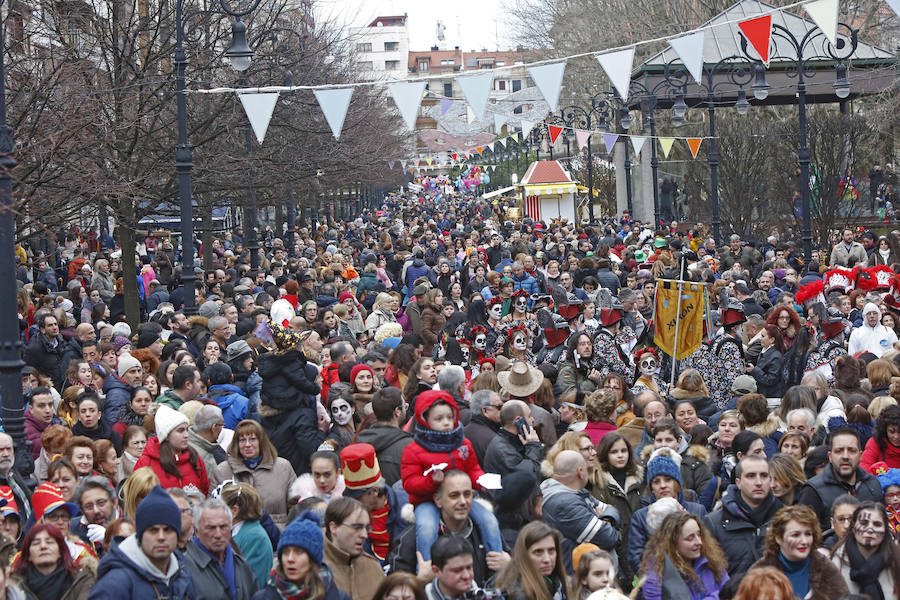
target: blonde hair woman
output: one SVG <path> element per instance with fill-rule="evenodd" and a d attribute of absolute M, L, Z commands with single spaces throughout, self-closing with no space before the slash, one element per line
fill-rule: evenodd
<path fill-rule="evenodd" d="M 124 499 L 123 506 L 125 515 L 132 519 L 136 519 L 136 510 L 141 501 L 146 497 L 155 486 L 160 485 L 160 479 L 151 467 L 143 467 L 134 470 L 132 474 L 125 481 L 121 489 L 121 494 Z"/>
<path fill-rule="evenodd" d="M 588 467 L 588 482 L 587 489 L 593 495 L 599 498 L 605 486 L 601 470 L 598 465 L 596 448 L 588 434 L 583 432 L 569 431 L 562 435 L 546 453 L 545 459 L 541 462 L 541 474 L 545 479 L 553 476 L 553 464 L 558 454 L 566 449 L 578 452 L 583 456 Z"/>

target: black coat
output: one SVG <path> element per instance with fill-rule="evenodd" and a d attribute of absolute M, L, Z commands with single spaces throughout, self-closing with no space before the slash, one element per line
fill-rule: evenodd
<path fill-rule="evenodd" d="M 121 456 L 123 449 L 122 439 L 120 435 L 114 431 L 108 421 L 101 418 L 96 427 L 92 429 L 88 429 L 79 421 L 74 424 L 72 428 L 73 434 L 77 436 L 84 436 L 94 441 L 102 439 L 106 439 L 111 441 L 116 450 L 117 454 Z"/>
<path fill-rule="evenodd" d="M 479 463 L 484 465 L 485 454 L 490 443 L 499 432 L 500 426 L 480 414 L 476 414 L 471 419 L 469 423 L 464 429 L 465 437 L 471 442 Z"/>
<path fill-rule="evenodd" d="M 381 473 L 388 485 L 392 485 L 397 481 L 401 479 L 400 470 L 402 453 L 404 449 L 413 439 L 411 434 L 397 427 L 378 423 L 360 432 L 355 440 L 360 443 L 369 443 L 374 447 L 378 458 Z"/>
<path fill-rule="evenodd" d="M 258 362 L 258 372 L 263 381 L 260 397 L 261 404 L 270 408 L 278 410 L 287 410 L 302 406 L 314 407 L 314 398 L 320 391 L 319 387 L 314 380 L 308 377 L 305 371 L 307 363 L 306 358 L 297 350 L 290 350 L 283 353 L 267 353 L 260 356 Z"/>
<path fill-rule="evenodd" d="M 731 577 L 746 572 L 754 562 L 762 558 L 766 531 L 775 513 L 783 504 L 770 493 L 763 503 L 764 511 L 758 519 L 762 523 L 754 524 L 744 512 L 737 501 L 737 496 L 740 492 L 736 484 L 732 484 L 727 489 L 722 499 L 722 507 L 707 515 L 704 519 L 706 526 L 717 540 L 728 560 L 728 572 Z"/>
<path fill-rule="evenodd" d="M 882 502 L 883 494 L 880 483 L 876 477 L 858 467 L 855 485 L 851 485 L 841 480 L 835 475 L 832 465 L 828 464 L 820 474 L 808 480 L 795 499 L 795 504 L 804 504 L 810 506 L 819 517 L 822 530 L 828 529 L 830 525 L 830 513 L 834 500 L 842 494 L 849 494 L 858 498 L 861 502 L 868 500 Z"/>
<path fill-rule="evenodd" d="M 40 373 L 50 378 L 55 388 L 60 389 L 63 383 L 65 369 L 62 365 L 63 355 L 68 347 L 62 336 L 57 336 L 55 347 L 51 346 L 50 341 L 43 333 L 38 333 L 31 338 L 25 349 L 24 359 L 27 364 L 35 368 Z"/>
<path fill-rule="evenodd" d="M 751 374 L 757 383 L 757 392 L 768 398 L 780 398 L 783 394 L 783 389 L 784 383 L 782 374 L 783 356 L 776 348 L 772 347 L 760 355 L 756 365 L 752 370 Z"/>

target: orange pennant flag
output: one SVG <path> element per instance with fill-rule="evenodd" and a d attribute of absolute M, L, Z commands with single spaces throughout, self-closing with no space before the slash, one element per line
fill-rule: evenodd
<path fill-rule="evenodd" d="M 693 158 L 696 158 L 703 138 L 688 138 L 687 141 L 692 154 Z"/>
<path fill-rule="evenodd" d="M 477 147 L 476 150 L 479 155 L 481 155 L 483 151 L 483 147 Z"/>

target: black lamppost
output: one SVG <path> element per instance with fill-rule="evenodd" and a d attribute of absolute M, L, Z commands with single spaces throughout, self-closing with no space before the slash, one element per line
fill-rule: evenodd
<path fill-rule="evenodd" d="M 626 191 L 627 207 L 630 215 L 633 219 L 632 182 L 632 164 L 630 157 L 629 139 L 625 141 L 624 148 L 625 155 L 624 160 L 624 164 L 626 175 Z M 622 107 L 620 99 L 616 96 L 617 103 L 620 103 L 619 114 L 619 122 L 624 131 L 627 133 L 632 124 L 632 120 L 626 105 Z"/>
<path fill-rule="evenodd" d="M 806 107 L 806 79 L 810 61 L 836 61 L 836 80 L 833 85 L 836 96 L 843 100 L 849 96 L 851 84 L 847 77 L 846 59 L 853 55 L 858 45 L 858 30 L 844 23 L 838 23 L 838 29 L 846 32 L 837 36 L 835 45 L 825 38 L 825 33 L 818 27 L 811 28 L 799 39 L 788 28 L 773 22 L 769 58 L 791 66 L 783 72 L 788 78 L 795 78 L 798 103 L 799 134 L 798 161 L 800 169 L 800 189 L 802 201 L 802 237 L 806 264 L 810 263 L 812 251 L 811 214 L 809 182 L 809 166 L 811 158 L 808 146 Z M 763 101 L 768 97 L 769 86 L 766 81 L 766 71 L 761 61 L 750 55 L 746 38 L 741 35 L 741 50 L 744 56 L 754 62 L 754 82 L 751 87 L 757 100 Z M 787 42 L 788 54 L 782 54 L 779 46 L 779 41 Z"/>
<path fill-rule="evenodd" d="M 21 380 L 21 370 L 24 364 L 21 358 L 22 341 L 19 335 L 19 320 L 17 314 L 15 267 L 15 212 L 13 206 L 11 172 L 16 165 L 13 155 L 14 143 L 12 132 L 7 123 L 7 111 L 5 95 L 5 27 L 0 27 L 0 272 L 5 273 L 6 281 L 0 292 L 0 399 L 2 403 L 2 418 L 4 431 L 12 437 L 15 454 L 14 469 L 26 478 L 33 472 L 33 462 L 25 431 L 24 403 Z"/>
<path fill-rule="evenodd" d="M 224 55 L 229 59 L 234 70 L 243 71 L 249 68 L 253 53 L 247 42 L 246 25 L 239 19 L 247 15 L 257 8 L 262 0 L 253 0 L 246 9 L 234 10 L 229 7 L 225 0 L 219 0 L 220 9 L 213 11 L 206 10 L 192 12 L 185 17 L 183 10 L 185 0 L 176 0 L 176 44 L 175 57 L 176 79 L 177 121 L 178 137 L 175 158 L 175 163 L 178 180 L 180 203 L 180 214 L 182 229 L 182 282 L 184 290 L 184 312 L 189 315 L 196 313 L 195 291 L 192 194 L 191 173 L 193 165 L 192 150 L 188 140 L 187 119 L 186 73 L 187 57 L 184 46 L 185 40 L 196 43 L 202 35 L 202 28 L 191 28 L 188 36 L 185 27 L 187 19 L 203 14 L 217 13 L 231 16 L 235 19 L 232 25 L 232 44 Z"/>
<path fill-rule="evenodd" d="M 562 108 L 560 112 L 565 125 L 569 129 L 579 128 L 586 129 L 592 133 L 596 118 L 596 124 L 603 128 L 609 127 L 611 108 L 609 101 L 600 97 L 609 97 L 609 92 L 603 91 L 590 97 L 590 108 L 586 109 L 577 105 L 572 105 Z M 587 140 L 587 159 L 589 198 L 589 222 L 594 223 L 594 197 L 593 174 L 593 164 L 591 134 Z"/>

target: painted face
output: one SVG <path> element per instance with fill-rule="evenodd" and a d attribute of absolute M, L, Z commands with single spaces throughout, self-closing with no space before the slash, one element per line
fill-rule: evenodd
<path fill-rule="evenodd" d="M 331 411 L 332 417 L 339 425 L 344 426 L 350 422 L 352 415 L 351 407 L 344 399 L 339 399 L 332 402 Z"/>
<path fill-rule="evenodd" d="M 854 528 L 854 534 L 856 541 L 859 546 L 871 551 L 879 547 L 884 539 L 886 529 L 886 525 L 884 517 L 880 512 L 872 509 L 861 510 Z"/>
<path fill-rule="evenodd" d="M 659 366 L 658 361 L 652 356 L 643 356 L 639 364 L 639 368 L 642 375 L 646 377 L 654 377 Z"/>
<path fill-rule="evenodd" d="M 518 297 L 515 301 L 515 310 L 522 313 L 526 311 L 527 305 L 527 299 L 523 297 Z"/>
<path fill-rule="evenodd" d="M 502 316 L 502 304 L 494 304 L 489 310 L 489 316 L 495 320 L 499 320 Z"/>
<path fill-rule="evenodd" d="M 512 345 L 515 350 L 522 351 L 526 350 L 526 338 L 525 334 L 521 333 L 516 333 L 513 338 L 513 343 Z"/>
<path fill-rule="evenodd" d="M 480 351 L 485 350 L 486 346 L 486 334 L 480 334 L 475 337 L 474 342 L 474 348 Z"/>
<path fill-rule="evenodd" d="M 466 363 L 470 362 L 469 361 L 470 356 L 469 352 L 469 348 L 467 345 L 464 345 L 460 346 L 461 353 L 463 357 L 463 361 Z"/>

